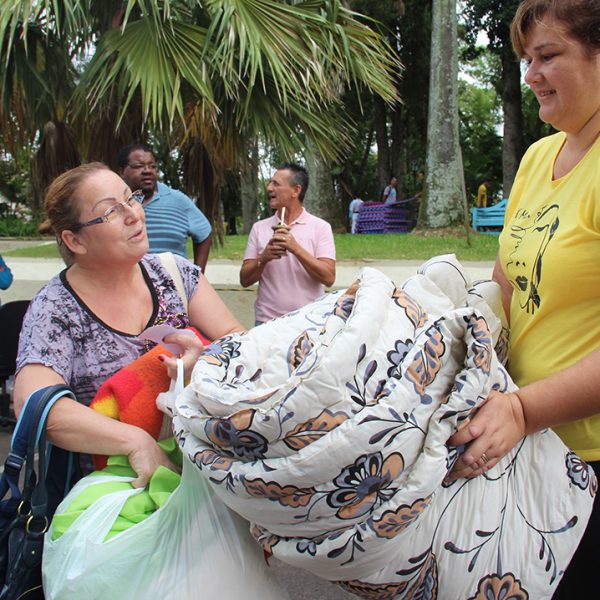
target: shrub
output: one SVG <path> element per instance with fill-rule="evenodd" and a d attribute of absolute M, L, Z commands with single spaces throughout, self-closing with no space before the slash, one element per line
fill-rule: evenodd
<path fill-rule="evenodd" d="M 38 229 L 38 225 L 34 220 L 26 221 L 25 219 L 17 217 L 13 215 L 9 215 L 0 219 L 0 237 L 39 237 Z"/>

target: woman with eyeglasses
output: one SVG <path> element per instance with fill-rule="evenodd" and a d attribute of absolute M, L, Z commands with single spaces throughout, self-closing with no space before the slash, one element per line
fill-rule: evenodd
<path fill-rule="evenodd" d="M 513 47 L 526 66 L 525 82 L 530 86 L 539 104 L 539 117 L 559 131 L 533 144 L 523 158 L 511 192 L 494 275 L 501 288 L 510 327 L 509 372 L 521 389 L 511 395 L 492 392 L 468 425 L 449 441 L 456 445 L 469 444 L 452 476 L 477 476 L 491 467 L 526 434 L 552 427 L 562 440 L 600 475 L 600 2 L 596 0 L 525 0 L 518 7 L 511 29 Z M 582 598 L 595 596 L 595 571 L 600 553 L 600 510 L 596 482 L 590 480 L 586 466 L 576 460 L 574 468 L 564 467 L 573 484 L 595 496 L 594 510 L 581 543 L 554 598 Z"/>
<path fill-rule="evenodd" d="M 52 408 L 48 428 L 50 440 L 59 447 L 85 454 L 126 455 L 139 478 L 133 484 L 142 487 L 159 465 L 172 466 L 153 438 L 141 429 L 106 417 L 88 407 L 101 384 L 120 369 L 134 361 L 148 349 L 148 343 L 136 337 L 147 327 L 166 323 L 181 329 L 191 324 L 212 339 L 243 330 L 197 267 L 183 258 L 175 257 L 187 297 L 187 311 L 174 282 L 158 257 L 147 253 L 148 245 L 140 193 L 131 190 L 121 178 L 101 163 L 89 163 L 71 170 L 59 176 L 48 188 L 45 204 L 50 227 L 54 232 L 67 268 L 49 282 L 32 301 L 24 322 L 20 340 L 14 394 L 15 409 L 18 413 L 31 392 L 44 386 L 65 383 L 74 390 L 77 402 L 64 397 Z M 188 372 L 202 351 L 202 345 L 195 336 L 174 333 L 164 340 L 184 347 L 184 363 Z M 164 357 L 170 374 L 175 375 L 175 359 Z"/>

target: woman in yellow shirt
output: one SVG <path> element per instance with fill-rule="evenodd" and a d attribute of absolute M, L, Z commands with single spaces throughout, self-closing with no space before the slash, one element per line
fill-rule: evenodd
<path fill-rule="evenodd" d="M 597 0 L 525 0 L 518 8 L 510 31 L 516 53 L 527 62 L 525 80 L 537 97 L 540 117 L 560 132 L 534 144 L 523 158 L 511 194 L 493 278 L 501 285 L 505 310 L 511 324 L 509 372 L 521 389 L 511 394 L 492 393 L 468 425 L 449 440 L 452 444 L 470 444 L 452 472 L 454 477 L 477 476 L 493 466 L 525 435 L 552 426 L 567 445 L 600 472 L 600 168 L 600 4 Z M 596 496 L 595 508 L 581 544 L 554 598 L 585 598 L 600 554 L 600 507 Z"/>

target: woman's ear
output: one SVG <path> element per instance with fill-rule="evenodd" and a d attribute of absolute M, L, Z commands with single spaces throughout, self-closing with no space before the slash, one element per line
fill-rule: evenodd
<path fill-rule="evenodd" d="M 82 255 L 87 253 L 87 247 L 84 240 L 80 235 L 69 230 L 63 230 L 60 235 L 62 243 L 74 254 Z"/>

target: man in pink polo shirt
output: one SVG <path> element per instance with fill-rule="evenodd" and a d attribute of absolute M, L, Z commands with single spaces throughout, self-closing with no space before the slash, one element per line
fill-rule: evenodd
<path fill-rule="evenodd" d="M 335 280 L 335 246 L 331 226 L 325 221 L 308 213 L 302 204 L 309 182 L 308 174 L 303 166 L 287 163 L 277 169 L 266 188 L 271 208 L 277 210 L 273 216 L 255 223 L 250 233 L 243 263 L 240 272 L 240 283 L 245 288 L 259 281 L 258 294 L 255 309 L 256 325 L 296 309 L 323 296 L 325 286 L 332 286 Z M 285 207 L 284 224 L 280 219 Z M 280 224 L 286 226 L 273 229 Z"/>

